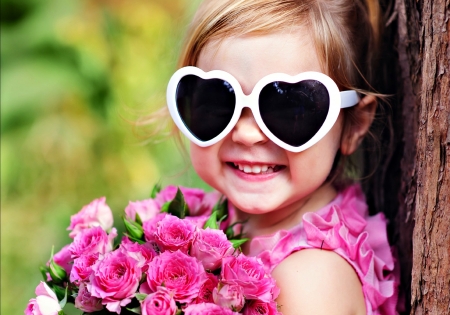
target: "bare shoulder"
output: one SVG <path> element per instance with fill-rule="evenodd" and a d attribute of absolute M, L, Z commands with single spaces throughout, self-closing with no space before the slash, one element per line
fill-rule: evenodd
<path fill-rule="evenodd" d="M 272 273 L 281 291 L 280 295 L 277 300 L 278 304 L 283 315 L 301 314 L 354 315 L 361 315 L 366 314 L 365 303 L 360 281 L 353 267 L 344 259 L 337 254 L 331 251 L 316 249 L 306 249 L 294 253 L 281 262 Z"/>

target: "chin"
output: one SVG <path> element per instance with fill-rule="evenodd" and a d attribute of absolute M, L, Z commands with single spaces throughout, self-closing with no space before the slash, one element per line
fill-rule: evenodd
<path fill-rule="evenodd" d="M 245 213 L 252 214 L 262 214 L 270 212 L 276 209 L 278 207 L 275 205 L 273 205 L 266 202 L 262 202 L 259 198 L 259 200 L 241 200 L 233 200 L 229 198 L 229 199 L 234 206 L 241 211 Z"/>

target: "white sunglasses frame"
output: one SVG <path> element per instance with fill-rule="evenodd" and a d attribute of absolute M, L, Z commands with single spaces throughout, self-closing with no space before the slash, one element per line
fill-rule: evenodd
<path fill-rule="evenodd" d="M 275 73 L 267 75 L 257 82 L 250 95 L 245 95 L 237 79 L 227 72 L 220 70 L 214 70 L 205 72 L 199 68 L 192 66 L 188 66 L 179 69 L 172 76 L 168 84 L 166 97 L 168 108 L 172 118 L 179 129 L 190 141 L 201 147 L 205 147 L 210 146 L 218 142 L 231 132 L 241 116 L 242 109 L 246 107 L 250 108 L 257 124 L 261 131 L 274 143 L 282 148 L 292 152 L 300 152 L 309 148 L 318 142 L 330 131 L 337 119 L 341 108 L 351 107 L 357 104 L 360 99 L 357 92 L 353 90 L 343 91 L 340 92 L 335 82 L 329 77 L 322 73 L 310 71 L 301 73 L 294 76 L 282 73 Z M 327 88 L 330 98 L 329 110 L 326 118 L 323 124 L 314 136 L 300 147 L 292 146 L 280 140 L 267 128 L 262 119 L 260 114 L 258 100 L 261 90 L 268 84 L 272 82 L 279 81 L 289 83 L 296 83 L 304 80 L 316 80 L 320 82 Z M 183 77 L 188 75 L 194 75 L 204 79 L 219 79 L 227 81 L 234 89 L 236 100 L 235 109 L 232 117 L 226 128 L 218 135 L 212 139 L 207 141 L 202 141 L 192 134 L 181 118 L 177 109 L 176 94 L 179 82 Z"/>

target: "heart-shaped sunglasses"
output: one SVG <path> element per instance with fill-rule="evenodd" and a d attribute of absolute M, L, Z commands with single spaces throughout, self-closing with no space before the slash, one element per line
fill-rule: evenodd
<path fill-rule="evenodd" d="M 257 124 L 261 130 L 269 139 L 282 148 L 294 152 L 300 152 L 310 147 L 323 138 L 336 122 L 340 109 L 356 105 L 359 101 L 359 95 L 353 90 L 340 92 L 335 82 L 325 74 L 317 72 L 304 72 L 294 76 L 280 73 L 276 73 L 265 76 L 256 84 L 250 95 L 245 95 L 238 81 L 230 74 L 224 71 L 216 70 L 206 72 L 196 67 L 189 66 L 180 69 L 174 73 L 169 82 L 167 90 L 167 102 L 170 113 L 175 123 L 182 133 L 194 143 L 202 147 L 213 145 L 225 137 L 233 128 L 239 119 L 243 107 L 250 107 Z"/>

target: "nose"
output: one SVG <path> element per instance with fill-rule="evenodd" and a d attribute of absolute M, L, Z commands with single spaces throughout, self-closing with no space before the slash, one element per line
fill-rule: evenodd
<path fill-rule="evenodd" d="M 232 140 L 237 143 L 242 144 L 246 146 L 251 146 L 257 144 L 262 144 L 268 141 L 268 139 L 258 126 L 252 113 L 249 107 L 245 107 L 242 111 L 240 118 L 235 126 L 232 131 Z"/>

